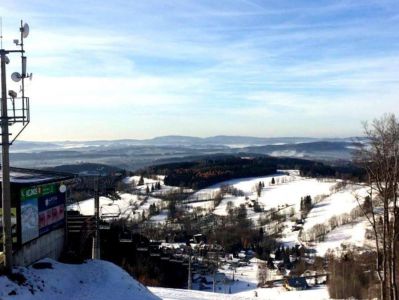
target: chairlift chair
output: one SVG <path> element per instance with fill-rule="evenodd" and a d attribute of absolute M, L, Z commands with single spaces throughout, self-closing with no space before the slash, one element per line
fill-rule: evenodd
<path fill-rule="evenodd" d="M 135 249 L 139 252 L 147 252 L 148 251 L 148 247 L 144 246 L 139 246 Z"/>
<path fill-rule="evenodd" d="M 100 209 L 101 219 L 116 219 L 120 217 L 121 213 L 121 211 L 119 205 L 113 202 L 107 204 L 101 205 Z M 106 206 L 110 206 L 108 207 L 115 206 L 118 208 L 118 212 L 103 212 L 103 208 Z"/>
<path fill-rule="evenodd" d="M 104 224 L 99 224 L 99 229 L 102 230 L 110 230 L 111 227 L 109 223 L 102 223 Z"/>
<path fill-rule="evenodd" d="M 140 241 L 136 248 L 137 251 L 140 252 L 147 252 L 149 250 L 148 246 L 144 241 Z"/>
<path fill-rule="evenodd" d="M 119 242 L 122 243 L 131 243 L 133 242 L 132 237 L 132 233 L 130 232 L 124 232 L 119 235 Z"/>
<path fill-rule="evenodd" d="M 171 259 L 169 255 L 166 255 L 164 254 L 160 256 L 160 258 L 161 260 L 170 261 Z"/>
<path fill-rule="evenodd" d="M 150 245 L 149 248 L 150 256 L 153 257 L 159 257 L 161 256 L 160 252 L 159 245 Z"/>

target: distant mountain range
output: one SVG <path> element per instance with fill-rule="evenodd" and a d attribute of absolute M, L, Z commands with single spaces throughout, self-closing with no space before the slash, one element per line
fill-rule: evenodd
<path fill-rule="evenodd" d="M 66 141 L 48 142 L 16 141 L 11 149 L 17 151 L 21 150 L 44 149 L 48 150 L 64 148 L 65 149 L 85 147 L 96 146 L 107 146 L 111 147 L 116 146 L 148 145 L 157 146 L 181 146 L 204 145 L 211 145 L 242 146 L 287 144 L 317 142 L 352 142 L 364 139 L 359 137 L 337 138 L 322 138 L 300 137 L 276 137 L 268 138 L 245 136 L 226 136 L 222 135 L 203 138 L 199 137 L 172 135 L 167 136 L 162 136 L 149 139 L 131 139 L 109 140 L 79 141 Z"/>
<path fill-rule="evenodd" d="M 250 155 L 265 155 L 291 157 L 297 157 L 314 160 L 329 161 L 350 161 L 353 150 L 366 141 L 364 138 L 330 138 L 286 137 L 263 138 L 244 136 L 217 136 L 204 138 L 185 136 L 164 136 L 151 139 L 141 140 L 130 139 L 116 140 L 81 141 L 42 142 L 18 141 L 10 148 L 11 164 L 16 167 L 39 168 L 45 168 L 73 164 L 104 164 L 124 169 L 133 170 L 147 166 L 157 164 L 194 159 L 199 157 L 219 154 Z"/>

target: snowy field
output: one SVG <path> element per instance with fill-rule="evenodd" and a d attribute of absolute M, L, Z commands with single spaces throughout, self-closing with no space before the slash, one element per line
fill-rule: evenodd
<path fill-rule="evenodd" d="M 367 220 L 362 220 L 356 223 L 352 224 L 346 224 L 338 227 L 333 230 L 326 235 L 325 241 L 317 243 L 315 247 L 318 256 L 324 256 L 328 250 L 332 250 L 338 253 L 341 248 L 341 245 L 348 246 L 350 245 L 353 246 L 365 248 L 369 248 L 370 246 L 365 239 L 366 229 L 370 226 Z"/>
<path fill-rule="evenodd" d="M 300 207 L 300 203 L 301 197 L 306 197 L 304 196 L 310 195 L 313 199 L 317 196 L 322 195 L 326 195 L 330 194 L 330 188 L 336 184 L 336 181 L 321 181 L 317 179 L 311 179 L 300 177 L 295 177 L 295 180 L 288 182 L 274 185 L 266 187 L 260 198 L 259 197 L 259 202 L 264 205 L 265 209 L 277 208 L 283 205 L 293 205 L 295 211 L 299 211 Z"/>
<path fill-rule="evenodd" d="M 330 188 L 336 184 L 335 180 L 323 181 L 301 177 L 297 175 L 284 175 L 280 173 L 268 176 L 229 180 L 199 191 L 190 198 L 195 199 L 210 199 L 219 190 L 222 185 L 229 185 L 242 191 L 249 200 L 254 200 L 258 199 L 259 203 L 263 205 L 265 209 L 277 208 L 283 205 L 293 205 L 298 212 L 300 203 L 300 198 L 309 194 L 313 198 L 319 195 L 330 195 Z M 215 213 L 220 214 L 224 214 L 228 201 L 232 201 L 237 206 L 243 203 L 245 197 L 231 197 L 228 199 L 223 200 L 219 207 L 217 207 Z M 201 207 L 208 209 L 213 206 L 210 200 L 209 202 L 201 202 L 190 204 L 191 207 Z M 262 182 L 266 185 L 262 190 L 260 198 L 256 196 L 256 185 Z M 275 178 L 276 184 L 271 184 L 272 178 Z"/>
<path fill-rule="evenodd" d="M 333 194 L 322 201 L 318 203 L 312 208 L 307 217 L 306 221 L 304 225 L 304 231 L 308 230 L 317 224 L 322 224 L 328 221 L 331 217 L 341 215 L 345 213 L 350 213 L 352 209 L 358 206 L 358 203 L 355 197 L 359 197 L 359 199 L 364 199 L 365 196 L 367 196 L 367 188 L 361 186 L 351 185 L 347 185 L 344 189 Z"/>
<path fill-rule="evenodd" d="M 246 196 L 251 196 L 255 191 L 254 189 L 255 185 L 259 183 L 259 181 L 263 181 L 266 185 L 270 185 L 273 178 L 280 180 L 291 179 L 295 181 L 296 175 L 286 175 L 282 172 L 271 175 L 259 177 L 242 178 L 229 180 L 221 182 L 204 189 L 198 191 L 190 198 L 200 200 L 205 199 L 209 199 L 213 194 L 219 190 L 221 186 L 226 185 L 232 186 L 244 192 Z"/>
<path fill-rule="evenodd" d="M 150 223 L 165 224 L 168 218 L 168 210 L 163 210 L 157 215 L 155 215 L 150 218 L 149 221 Z"/>

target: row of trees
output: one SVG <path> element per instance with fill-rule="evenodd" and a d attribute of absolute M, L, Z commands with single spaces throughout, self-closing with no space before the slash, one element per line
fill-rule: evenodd
<path fill-rule="evenodd" d="M 374 275 L 376 270 L 375 266 L 372 262 L 375 258 L 375 253 L 367 252 L 359 252 L 354 249 L 345 251 L 339 256 L 334 253 L 327 253 L 326 258 L 328 261 L 329 280 L 328 288 L 330 297 L 336 299 L 348 299 L 352 298 L 357 299 L 373 299 L 378 297 L 378 284 Z"/>

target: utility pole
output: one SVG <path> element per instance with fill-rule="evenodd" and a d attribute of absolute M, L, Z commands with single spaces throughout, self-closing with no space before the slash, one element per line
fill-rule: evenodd
<path fill-rule="evenodd" d="M 216 273 L 216 269 L 214 266 L 213 273 L 213 293 L 215 293 L 216 289 L 216 276 L 214 275 L 216 275 L 215 271 Z"/>
<path fill-rule="evenodd" d="M 216 255 L 214 262 L 214 264 L 216 260 L 216 265 L 213 270 L 213 293 L 217 292 L 216 291 L 216 274 L 218 270 L 219 264 L 219 249 L 217 249 L 217 251 L 212 253 L 216 254 Z"/>
<path fill-rule="evenodd" d="M 188 267 L 188 290 L 191 290 L 192 288 L 192 278 L 191 261 L 191 246 L 187 246 L 189 247 L 188 250 L 189 254 Z"/>
<path fill-rule="evenodd" d="M 100 239 L 99 234 L 100 236 L 99 227 L 99 178 L 97 175 L 94 180 L 94 205 L 95 225 L 95 235 L 93 239 L 92 255 L 92 259 L 100 259 Z"/>
<path fill-rule="evenodd" d="M 0 118 L 1 128 L 2 163 L 1 167 L 2 171 L 2 207 L 3 213 L 2 217 L 3 235 L 4 268 L 7 273 L 12 273 L 12 235 L 11 212 L 10 179 L 9 147 L 15 140 L 30 122 L 29 105 L 29 98 L 24 95 L 24 79 L 32 77 L 26 73 L 26 56 L 24 56 L 23 40 L 29 35 L 29 26 L 21 21 L 20 34 L 21 39 L 14 40 L 15 46 L 20 46 L 20 50 L 10 50 L 0 49 L 1 67 L 1 120 Z M 21 87 L 22 97 L 18 97 L 16 91 L 10 90 L 7 95 L 6 66 L 9 62 L 8 53 L 21 53 L 22 73 L 15 72 L 10 76 L 14 82 L 18 82 L 22 80 Z M 21 123 L 23 127 L 16 134 L 14 138 L 10 141 L 10 137 L 9 126 L 17 123 Z M 11 103 L 10 116 L 8 113 L 8 96 L 10 97 Z M 21 100 L 21 107 L 15 107 L 19 103 L 15 100 Z M 1 38 L 0 36 L 2 46 L 2 35 Z"/>
<path fill-rule="evenodd" d="M 2 49 L 1 52 L 1 87 L 2 91 L 1 112 L 1 122 L 2 144 L 2 205 L 3 213 L 2 217 L 3 231 L 3 250 L 5 258 L 4 265 L 6 272 L 11 272 L 12 264 L 12 245 L 11 210 L 10 185 L 9 156 L 9 140 L 8 121 L 7 98 L 6 75 L 6 51 Z"/>

